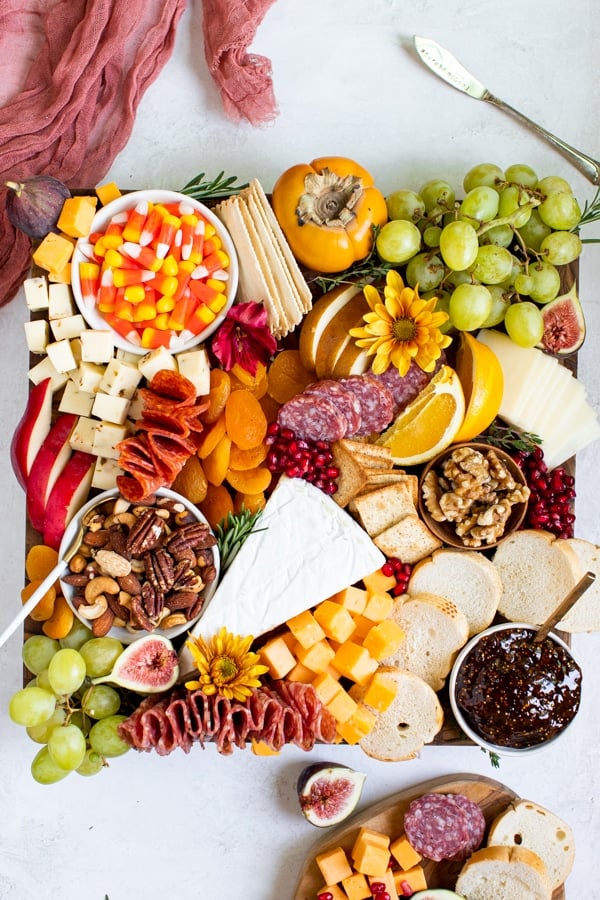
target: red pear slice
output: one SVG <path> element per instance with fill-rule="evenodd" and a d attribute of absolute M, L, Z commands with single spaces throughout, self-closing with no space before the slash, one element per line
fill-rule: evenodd
<path fill-rule="evenodd" d="M 45 544 L 58 550 L 68 523 L 88 498 L 97 457 L 75 450 L 60 474 L 50 494 L 46 508 L 43 529 L 43 536 Z"/>
<path fill-rule="evenodd" d="M 27 513 L 33 527 L 39 532 L 43 532 L 45 511 L 50 494 L 55 483 L 70 457 L 72 452 L 69 442 L 70 436 L 77 420 L 77 415 L 65 413 L 59 416 L 49 432 L 34 460 L 29 476 L 27 487 Z"/>
<path fill-rule="evenodd" d="M 46 378 L 31 389 L 25 410 L 15 429 L 11 443 L 10 450 L 11 463 L 16 477 L 22 488 L 26 491 L 29 474 L 34 461 L 50 430 L 52 411 L 52 379 Z"/>

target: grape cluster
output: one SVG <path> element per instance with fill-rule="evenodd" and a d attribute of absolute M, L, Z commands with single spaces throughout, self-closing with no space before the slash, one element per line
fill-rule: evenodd
<path fill-rule="evenodd" d="M 514 455 L 515 460 L 522 469 L 531 492 L 523 526 L 545 530 L 561 538 L 573 538 L 575 518 L 573 506 L 575 495 L 575 479 L 561 466 L 549 471 L 545 462 L 541 447 L 537 447 L 532 451 L 517 451 Z"/>
<path fill-rule="evenodd" d="M 406 281 L 412 287 L 418 286 L 425 299 L 435 295 L 438 299 L 437 307 L 449 313 L 447 328 L 468 331 L 502 324 L 514 343 L 527 347 L 538 345 L 543 335 L 543 322 L 540 306 L 556 298 L 560 289 L 560 277 L 557 267 L 575 261 L 583 250 L 577 230 L 583 214 L 568 182 L 557 176 L 539 178 L 529 166 L 518 164 L 503 170 L 492 164 L 478 164 L 466 174 L 463 181 L 464 196 L 459 201 L 451 184 L 441 179 L 428 180 L 418 192 L 408 189 L 396 190 L 387 197 L 389 220 L 376 236 L 376 251 L 383 262 L 406 266 Z"/>
<path fill-rule="evenodd" d="M 96 775 L 106 764 L 106 759 L 124 754 L 130 747 L 118 736 L 118 725 L 127 717 L 119 712 L 123 701 L 118 690 L 110 685 L 92 683 L 92 679 L 108 675 L 124 648 L 120 641 L 110 637 L 94 638 L 91 631 L 76 620 L 68 636 L 59 642 L 44 635 L 33 635 L 25 641 L 22 650 L 23 664 L 34 677 L 25 687 L 14 694 L 9 702 L 9 715 L 14 722 L 25 727 L 30 738 L 36 743 L 43 745 L 32 761 L 31 772 L 34 780 L 42 784 L 56 783 L 74 771 L 83 776 Z"/>
<path fill-rule="evenodd" d="M 266 461 L 267 468 L 274 474 L 283 474 L 293 478 L 302 478 L 329 495 L 335 494 L 338 488 L 337 481 L 339 470 L 333 463 L 333 455 L 328 442 L 297 439 L 293 431 L 287 428 L 281 428 L 277 422 L 269 424 L 266 440 L 269 450 Z"/>

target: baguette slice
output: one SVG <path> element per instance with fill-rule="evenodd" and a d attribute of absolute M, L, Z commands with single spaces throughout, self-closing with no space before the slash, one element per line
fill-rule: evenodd
<path fill-rule="evenodd" d="M 556 627 L 568 633 L 582 633 L 600 631 L 600 546 L 586 540 L 574 538 L 564 540 L 559 539 L 554 543 L 561 548 L 574 551 L 578 558 L 584 571 L 592 571 L 596 576 L 596 580 L 586 591 Z"/>
<path fill-rule="evenodd" d="M 553 891 L 565 882 L 573 867 L 575 856 L 575 843 L 572 828 L 557 815 L 529 800 L 521 799 L 512 802 L 491 824 L 488 837 L 488 845 L 518 846 L 531 850 L 541 858 L 545 865 L 551 882 Z"/>
<path fill-rule="evenodd" d="M 475 551 L 463 551 L 448 549 L 438 549 L 429 557 L 417 563 L 411 575 L 408 587 L 408 594 L 430 593 L 438 595 L 452 601 L 466 616 L 469 626 L 469 636 L 473 636 L 488 627 L 494 618 L 502 595 L 502 583 L 498 570 L 488 558 Z"/>
<path fill-rule="evenodd" d="M 368 756 L 383 761 L 399 761 L 412 759 L 416 757 L 425 744 L 429 743 L 441 729 L 443 721 L 443 711 L 436 693 L 421 679 L 412 673 L 390 666 L 380 666 L 378 671 L 388 674 L 397 682 L 398 688 L 395 698 L 384 713 L 372 710 L 377 716 L 376 724 L 369 734 L 360 741 L 360 747 Z M 356 702 L 362 702 L 367 687 L 356 684 L 350 688 L 349 693 Z"/>
<path fill-rule="evenodd" d="M 514 533 L 499 545 L 492 560 L 502 579 L 503 591 L 497 611 L 509 621 L 541 625 L 563 599 L 568 592 L 584 574 L 584 569 L 575 551 L 564 541 L 562 547 L 551 533 L 542 530 L 524 529 Z"/>
<path fill-rule="evenodd" d="M 397 651 L 383 662 L 411 672 L 419 676 L 436 692 L 442 688 L 458 652 L 468 639 L 468 622 L 463 612 L 451 601 L 432 594 L 424 593 L 417 595 L 405 595 L 396 601 L 390 617 L 398 624 L 405 634 L 405 638 Z"/>
<path fill-rule="evenodd" d="M 481 849 L 472 854 L 459 873 L 455 888 L 456 892 L 468 900 L 551 900 L 552 890 L 551 883 L 544 863 L 536 853 L 523 847 L 492 846 Z"/>

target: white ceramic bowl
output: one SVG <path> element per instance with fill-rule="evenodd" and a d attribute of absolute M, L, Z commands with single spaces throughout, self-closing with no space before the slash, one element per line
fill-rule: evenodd
<path fill-rule="evenodd" d="M 216 545 L 211 548 L 213 553 L 213 563 L 216 569 L 216 578 L 204 590 L 204 603 L 201 612 L 193 619 L 180 625 L 165 629 L 157 628 L 153 633 L 158 634 L 172 640 L 190 630 L 204 612 L 217 588 L 220 572 L 220 559 L 218 547 Z M 76 537 L 82 521 L 88 510 L 105 501 L 119 496 L 119 489 L 112 489 L 97 495 L 89 500 L 72 519 L 66 529 L 59 551 L 59 559 L 68 551 Z M 195 517 L 200 522 L 208 524 L 206 519 L 198 509 L 188 500 L 170 489 L 162 488 L 155 493 L 159 497 L 165 497 L 183 504 Z M 131 631 L 124 627 L 112 627 L 108 634 L 126 644 L 130 643 L 150 633 L 142 629 Z M 91 627 L 90 621 L 82 617 L 72 603 L 75 588 L 61 580 L 63 594 L 77 618 L 87 627 Z"/>
<path fill-rule="evenodd" d="M 140 190 L 123 195 L 100 209 L 93 220 L 90 233 L 104 232 L 113 216 L 124 211 L 132 209 L 138 202 L 146 200 L 154 204 L 184 202 L 213 225 L 225 251 L 229 257 L 230 263 L 227 269 L 229 276 L 226 289 L 227 303 L 212 322 L 201 333 L 186 341 L 179 342 L 171 348 L 173 353 L 188 350 L 203 342 L 215 332 L 224 319 L 228 310 L 234 302 L 238 284 L 239 267 L 236 251 L 229 233 L 219 218 L 205 205 L 181 193 L 165 190 Z M 109 326 L 94 304 L 83 300 L 79 275 L 79 263 L 90 261 L 81 249 L 88 243 L 86 237 L 78 240 L 73 253 L 71 271 L 71 286 L 77 307 L 89 326 L 94 329 L 112 331 L 114 344 L 118 348 L 141 355 L 147 354 L 148 350 L 126 339 Z"/>
<path fill-rule="evenodd" d="M 518 623 L 507 622 L 491 626 L 472 638 L 462 649 L 455 660 L 448 683 L 451 708 L 458 725 L 467 737 L 476 744 L 491 753 L 507 756 L 522 756 L 537 752 L 553 744 L 560 739 L 575 718 L 577 714 L 552 737 L 534 745 L 526 747 L 514 747 L 495 744 L 481 736 L 469 723 L 457 701 L 457 681 L 459 673 L 466 658 L 484 637 L 503 631 L 509 631 L 521 629 L 535 631 L 536 627 L 526 623 Z M 565 650 L 576 667 L 577 665 L 569 647 L 557 634 L 550 632 L 548 638 Z"/>

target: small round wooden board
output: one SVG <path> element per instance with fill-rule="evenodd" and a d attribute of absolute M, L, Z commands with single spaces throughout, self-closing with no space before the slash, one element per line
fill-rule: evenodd
<path fill-rule="evenodd" d="M 349 853 L 359 828 L 365 826 L 390 835 L 392 840 L 402 835 L 404 813 L 412 800 L 426 793 L 433 792 L 463 794 L 480 805 L 488 825 L 518 796 L 509 788 L 497 781 L 483 776 L 462 773 L 452 777 L 441 777 L 418 784 L 388 798 L 356 814 L 338 827 L 326 832 L 326 836 L 313 847 L 303 866 L 292 900 L 316 900 L 318 892 L 323 887 L 323 880 L 315 861 L 316 855 L 339 845 Z M 425 859 L 421 864 L 425 871 L 428 887 L 454 889 L 455 882 L 463 863 L 452 861 L 435 862 Z M 565 900 L 564 885 L 553 892 L 552 900 Z"/>

